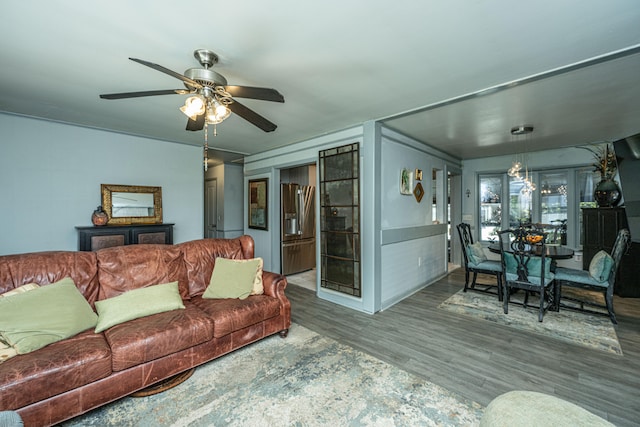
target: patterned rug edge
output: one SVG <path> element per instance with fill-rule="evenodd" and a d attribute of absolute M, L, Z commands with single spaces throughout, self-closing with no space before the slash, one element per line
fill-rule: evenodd
<path fill-rule="evenodd" d="M 544 316 L 543 322 L 538 322 L 536 300 L 531 300 L 528 309 L 516 304 L 509 304 L 509 314 L 504 314 L 502 304 L 495 295 L 471 291 L 460 290 L 439 305 L 438 308 L 459 314 L 481 319 L 509 327 L 549 337 L 584 347 L 620 356 L 623 354 L 615 329 L 608 317 L 577 312 L 569 310 L 562 310 L 558 312 L 547 311 Z"/>

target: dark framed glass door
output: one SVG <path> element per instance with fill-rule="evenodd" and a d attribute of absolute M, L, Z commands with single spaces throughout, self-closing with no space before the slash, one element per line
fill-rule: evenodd
<path fill-rule="evenodd" d="M 319 151 L 320 183 L 320 221 L 321 253 L 321 287 L 357 297 L 361 297 L 360 250 L 359 167 L 359 144 L 356 143 L 326 150 Z"/>

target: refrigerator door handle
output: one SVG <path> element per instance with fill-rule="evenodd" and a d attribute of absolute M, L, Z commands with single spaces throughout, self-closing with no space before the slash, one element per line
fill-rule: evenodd
<path fill-rule="evenodd" d="M 297 206 L 298 223 L 300 225 L 305 224 L 305 206 L 304 193 L 301 189 L 297 189 L 298 202 L 297 200 L 298 208 Z M 303 231 L 301 226 L 298 227 L 297 234 L 302 236 L 303 232 Z"/>

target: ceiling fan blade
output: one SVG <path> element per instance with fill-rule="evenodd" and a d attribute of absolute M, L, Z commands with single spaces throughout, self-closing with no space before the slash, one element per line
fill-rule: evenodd
<path fill-rule="evenodd" d="M 187 123 L 186 130 L 191 131 L 199 131 L 203 129 L 204 128 L 205 120 L 205 115 L 204 113 L 196 117 L 196 120 L 191 120 L 193 119 L 189 118 Z"/>
<path fill-rule="evenodd" d="M 181 80 L 186 83 L 190 86 L 196 89 L 201 89 L 202 85 L 194 80 L 191 79 L 185 76 L 160 65 L 143 60 L 135 58 L 128 58 L 131 60 L 159 71 Z"/>
<path fill-rule="evenodd" d="M 253 124 L 261 129 L 266 132 L 270 132 L 274 131 L 278 126 L 268 120 L 247 107 L 235 101 L 230 104 L 226 106 L 234 113 Z"/>
<path fill-rule="evenodd" d="M 184 89 L 173 89 L 171 90 L 156 90 L 152 91 L 130 92 L 121 93 L 105 94 L 101 94 L 99 98 L 106 99 L 117 99 L 130 98 L 152 96 L 162 95 L 177 94 L 187 94 L 191 92 Z"/>
<path fill-rule="evenodd" d="M 225 90 L 230 93 L 234 97 L 247 98 L 254 99 L 284 103 L 284 97 L 277 90 L 269 88 L 254 87 L 242 86 L 224 86 Z"/>

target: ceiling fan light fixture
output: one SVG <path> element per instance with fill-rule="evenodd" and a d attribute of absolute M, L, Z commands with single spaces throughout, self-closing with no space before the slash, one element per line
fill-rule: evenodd
<path fill-rule="evenodd" d="M 206 122 L 210 124 L 219 124 L 231 115 L 231 110 L 225 105 L 219 102 L 215 99 L 212 99 L 209 103 L 207 107 Z"/>
<path fill-rule="evenodd" d="M 184 114 L 193 120 L 196 120 L 196 117 L 204 113 L 205 111 L 205 103 L 203 99 L 199 96 L 191 96 L 185 100 L 185 105 L 179 108 Z"/>

